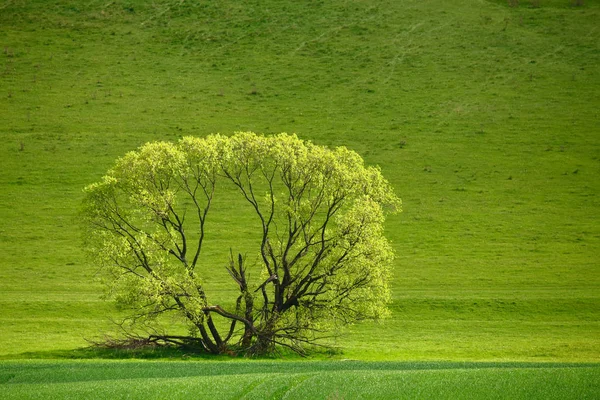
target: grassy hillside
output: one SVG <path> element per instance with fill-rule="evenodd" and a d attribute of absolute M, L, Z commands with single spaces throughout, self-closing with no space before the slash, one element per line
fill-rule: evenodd
<path fill-rule="evenodd" d="M 112 309 L 99 298 L 102 289 L 93 281 L 95 268 L 84 261 L 76 218 L 84 186 L 99 179 L 117 157 L 147 141 L 247 130 L 263 133 L 292 132 L 320 144 L 344 145 L 361 153 L 368 163 L 380 165 L 404 202 L 404 212 L 388 220 L 387 228 L 398 255 L 395 269 L 393 317 L 382 324 L 355 325 L 337 344 L 344 346 L 345 357 L 368 359 L 600 361 L 600 310 L 600 178 L 600 30 L 600 5 L 592 0 L 577 8 L 569 0 L 523 1 L 515 8 L 502 1 L 243 1 L 190 2 L 186 1 L 14 1 L 0 4 L 0 297 L 1 355 L 74 348 L 106 329 Z M 223 247 L 244 237 L 233 221 L 215 220 L 213 245 Z M 229 290 L 223 269 L 211 273 L 215 289 Z"/>

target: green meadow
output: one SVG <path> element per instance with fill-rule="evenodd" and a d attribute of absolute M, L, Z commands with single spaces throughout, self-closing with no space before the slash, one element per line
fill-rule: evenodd
<path fill-rule="evenodd" d="M 90 398 L 171 399 L 201 398 L 220 399 L 334 399 L 357 398 L 398 399 L 430 398 L 441 399 L 595 399 L 599 390 L 598 365 L 582 364 L 577 366 L 560 364 L 494 363 L 421 363 L 399 362 L 270 362 L 264 361 L 250 362 L 136 361 L 19 361 L 0 364 L 0 397 L 13 399 L 24 398 L 32 399 L 61 398 L 84 399 Z"/>
<path fill-rule="evenodd" d="M 545 0 L 475 0 L 191 1 L 7 0 L 0 2 L 0 338 L 0 398 L 113 395 L 158 398 L 168 392 L 179 398 L 191 393 L 253 398 L 396 398 L 402 387 L 408 398 L 591 398 L 600 396 L 600 5 L 599 1 Z M 394 268 L 392 314 L 386 321 L 355 324 L 330 342 L 337 350 L 313 355 L 308 362 L 286 354 L 281 361 L 182 361 L 187 355 L 157 354 L 162 361 L 56 360 L 68 358 L 128 358 L 136 354 L 110 354 L 82 349 L 114 328 L 119 313 L 103 298 L 94 262 L 85 258 L 77 215 L 85 186 L 100 179 L 118 157 L 146 142 L 237 131 L 288 132 L 321 145 L 349 147 L 362 155 L 368 165 L 378 164 L 403 201 L 403 212 L 386 220 L 387 233 L 397 254 Z M 235 288 L 224 268 L 230 246 L 250 246 L 256 222 L 225 195 L 215 200 L 219 210 L 210 221 L 205 275 L 213 293 L 224 298 Z"/>

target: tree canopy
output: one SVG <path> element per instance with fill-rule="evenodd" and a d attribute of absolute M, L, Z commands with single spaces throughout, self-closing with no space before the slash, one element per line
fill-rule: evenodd
<path fill-rule="evenodd" d="M 164 142 L 148 143 L 120 158 L 101 180 L 85 188 L 84 214 L 87 230 L 86 246 L 103 272 L 109 295 L 130 312 L 131 320 L 151 329 L 145 340 L 193 347 L 212 353 L 265 354 L 281 344 L 302 353 L 306 343 L 314 343 L 341 324 L 386 316 L 393 251 L 383 232 L 384 214 L 400 210 L 400 201 L 377 167 L 367 166 L 357 153 L 344 147 L 329 149 L 287 134 L 264 136 L 242 131 L 231 136 L 184 137 L 176 143 Z M 216 191 L 231 185 L 253 213 L 257 231 L 254 258 L 229 248 L 229 258 L 211 267 L 214 271 L 225 268 L 237 293 L 229 302 L 216 304 L 207 290 L 205 270 L 197 268 L 206 251 L 207 225 Z M 189 328 L 186 336 L 157 327 L 157 321 L 167 315 L 172 315 Z"/>

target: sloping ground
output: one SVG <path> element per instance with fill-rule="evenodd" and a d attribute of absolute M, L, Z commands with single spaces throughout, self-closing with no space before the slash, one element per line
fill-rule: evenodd
<path fill-rule="evenodd" d="M 267 133 L 289 131 L 321 144 L 345 145 L 360 152 L 368 163 L 379 164 L 404 201 L 404 212 L 388 221 L 388 231 L 398 252 L 391 319 L 382 325 L 368 324 L 351 327 L 348 336 L 337 341 L 351 357 L 376 359 L 533 360 L 598 361 L 600 329 L 600 225 L 600 134 L 598 114 L 600 95 L 599 5 L 591 0 L 576 8 L 567 0 L 521 2 L 516 8 L 503 1 L 364 1 L 284 2 L 276 1 L 156 2 L 132 1 L 10 1 L 0 6 L 0 321 L 3 337 L 0 354 L 75 348 L 105 331 L 114 312 L 98 298 L 102 289 L 94 281 L 95 267 L 85 263 L 76 218 L 83 186 L 98 179 L 118 156 L 149 140 L 175 140 L 183 135 L 248 130 Z M 232 289 L 223 267 L 231 245 L 248 246 L 251 227 L 240 228 L 228 218 L 233 208 L 225 197 L 213 221 L 212 247 L 204 267 L 218 297 Z"/>

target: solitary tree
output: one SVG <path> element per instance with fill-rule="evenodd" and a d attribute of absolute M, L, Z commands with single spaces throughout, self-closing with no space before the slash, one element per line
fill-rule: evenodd
<path fill-rule="evenodd" d="M 251 133 L 238 133 L 229 137 L 214 134 L 203 138 L 185 137 L 177 143 L 159 142 L 149 143 L 117 160 L 116 164 L 100 181 L 85 188 L 84 214 L 87 230 L 87 247 L 104 273 L 111 297 L 131 313 L 131 320 L 151 328 L 168 314 L 187 325 L 189 333 L 184 335 L 162 330 L 147 331 L 144 338 L 147 342 L 168 343 L 192 347 L 215 354 L 226 353 L 262 354 L 272 351 L 280 344 L 302 353 L 306 343 L 314 343 L 340 324 L 385 316 L 390 298 L 389 281 L 393 252 L 383 233 L 384 213 L 399 211 L 400 202 L 377 167 L 366 167 L 358 154 L 343 147 L 332 150 L 290 135 L 262 136 Z M 206 270 L 226 269 L 237 294 L 230 301 L 217 304 L 212 300 L 198 265 L 205 261 L 206 229 L 215 193 L 229 184 L 256 217 L 256 257 L 238 254 L 237 249 L 228 249 L 229 258 Z"/>

